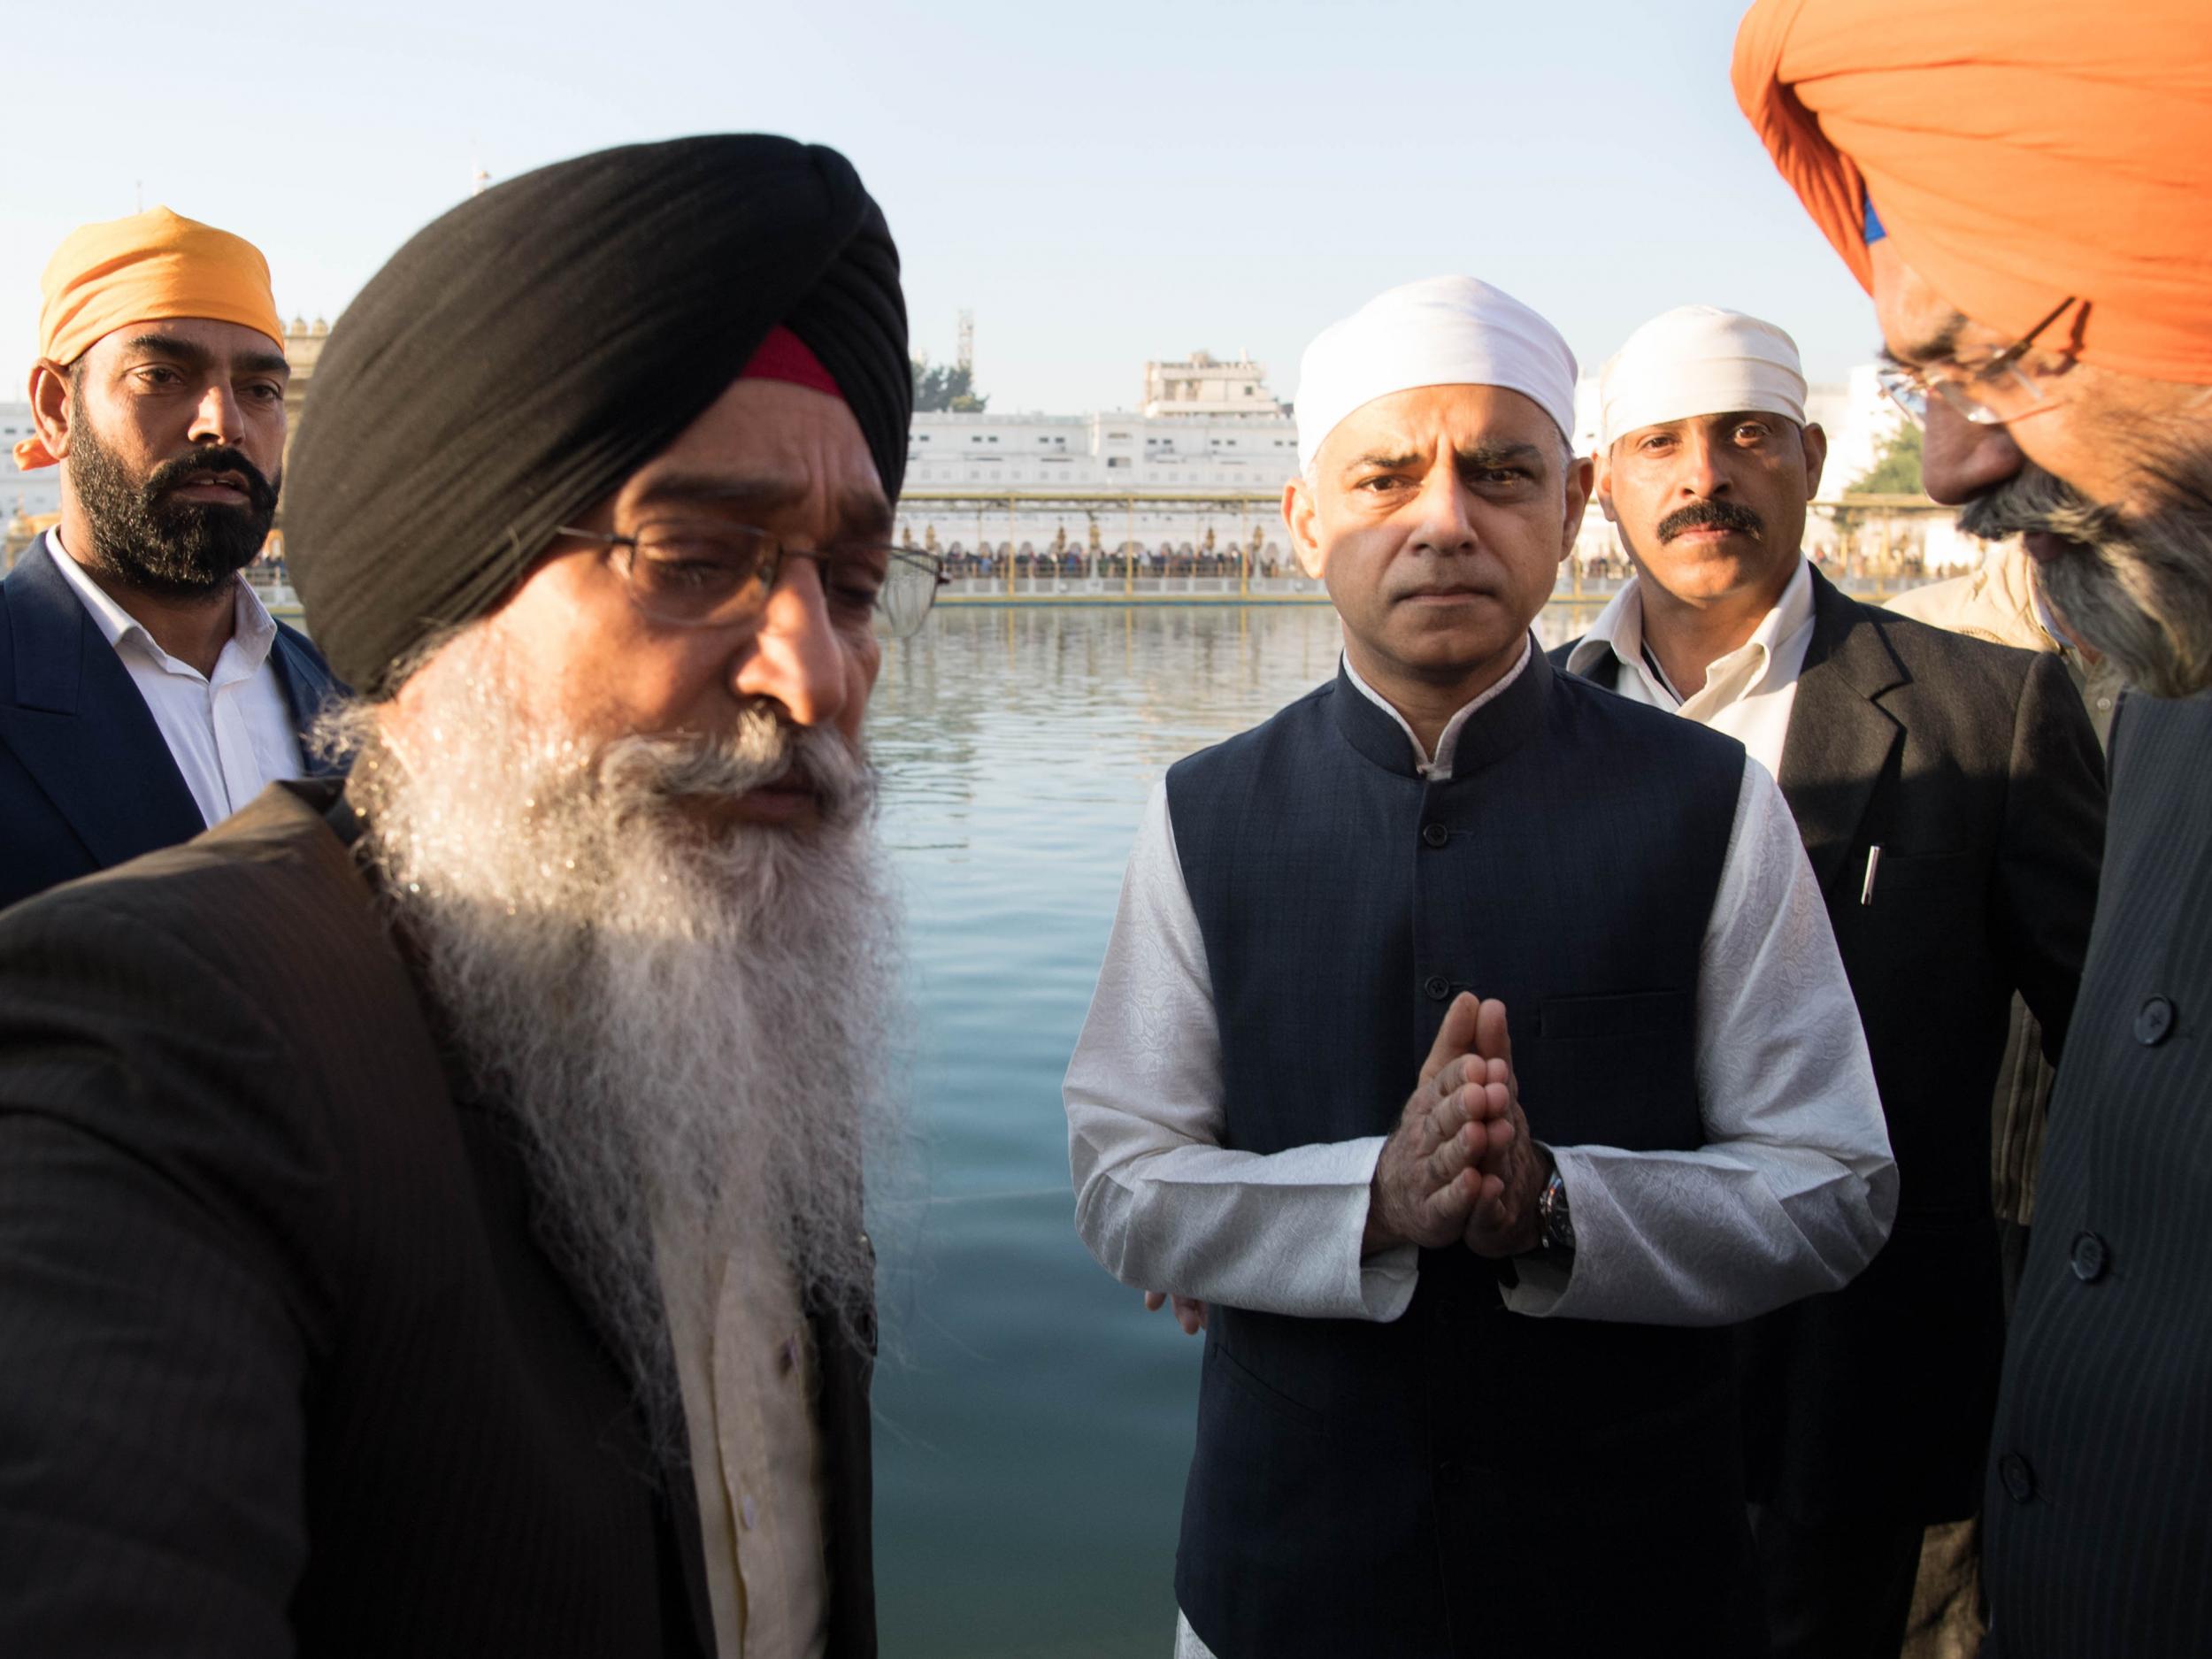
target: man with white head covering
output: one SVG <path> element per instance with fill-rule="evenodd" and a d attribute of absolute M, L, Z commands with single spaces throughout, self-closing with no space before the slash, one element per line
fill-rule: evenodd
<path fill-rule="evenodd" d="M 1991 1099 L 2016 989 L 2042 1022 L 2055 1062 L 2075 999 L 2094 901 L 2104 807 L 2098 747 L 2079 698 L 2057 660 L 1931 628 L 1847 598 L 1801 552 L 1806 514 L 1825 457 L 1825 435 L 1805 419 L 1805 385 L 1791 337 L 1768 322 L 1709 306 L 1684 306 L 1642 326 L 1604 369 L 1596 495 L 1637 572 L 1583 638 L 1555 654 L 1561 665 L 1643 703 L 1735 735 L 1777 777 L 1798 823 L 1858 1005 L 1900 1171 L 1902 1196 L 1890 1242 L 1849 1287 L 1786 1308 L 1747 1327 L 1740 1357 L 1754 1521 L 1775 1654 L 1895 1656 L 1905 1634 L 1924 1525 L 1969 1518 L 1978 1510 L 2003 1337 L 1997 1230 L 1991 1209 Z"/>
<path fill-rule="evenodd" d="M 1723 1325 L 1848 1280 L 1880 1246 L 1895 1195 L 1870 1066 L 1811 876 L 1773 780 L 1734 743 L 1558 675 L 1529 635 L 1578 529 L 1591 473 L 1569 448 L 1574 358 L 1543 319 L 1485 283 L 1448 277 L 1393 290 L 1317 338 L 1305 357 L 1299 402 L 1303 475 L 1286 487 L 1283 512 L 1302 565 L 1326 582 L 1345 628 L 1340 672 L 1262 726 L 1175 765 L 1147 808 L 1093 1006 L 1065 1084 L 1080 1234 L 1125 1284 L 1170 1295 L 1209 1338 L 1178 1563 L 1179 1653 L 1221 1657 L 1763 1651 Z"/>

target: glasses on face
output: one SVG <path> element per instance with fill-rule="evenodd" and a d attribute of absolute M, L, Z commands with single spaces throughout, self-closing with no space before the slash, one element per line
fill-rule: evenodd
<path fill-rule="evenodd" d="M 1952 358 L 1918 367 L 1893 364 L 1882 366 L 1876 373 L 1880 387 L 1916 424 L 1924 426 L 1928 398 L 1932 392 L 1963 419 L 1978 426 L 2001 426 L 2054 404 L 2058 397 L 2021 363 L 2037 338 L 2077 303 L 2070 296 L 2019 340 L 1993 357 L 1969 365 Z"/>
<path fill-rule="evenodd" d="M 849 544 L 824 549 L 790 548 L 768 531 L 736 524 L 657 520 L 626 536 L 562 526 L 556 534 L 607 545 L 610 563 L 622 579 L 633 605 L 655 621 L 682 627 L 726 626 L 750 622 L 762 612 L 788 557 L 815 560 L 833 621 L 867 624 L 884 638 L 908 638 L 918 630 L 945 580 L 940 557 L 919 549 L 887 544 Z"/>

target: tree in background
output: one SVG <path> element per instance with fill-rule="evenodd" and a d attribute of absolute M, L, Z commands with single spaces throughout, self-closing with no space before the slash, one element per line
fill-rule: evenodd
<path fill-rule="evenodd" d="M 912 366 L 915 412 L 985 412 L 988 396 L 977 395 L 972 386 L 972 370 L 965 365 L 931 365 L 926 354 L 913 357 Z"/>
<path fill-rule="evenodd" d="M 1924 489 L 1922 466 L 1922 431 L 1918 425 L 1908 421 L 1901 426 L 1868 472 L 1847 487 L 1847 494 L 1921 495 Z"/>

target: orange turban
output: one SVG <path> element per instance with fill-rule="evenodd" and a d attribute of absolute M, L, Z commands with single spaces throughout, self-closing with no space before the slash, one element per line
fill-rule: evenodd
<path fill-rule="evenodd" d="M 235 323 L 265 334 L 281 349 L 284 331 L 273 301 L 266 261 L 254 246 L 241 238 L 159 207 L 128 218 L 81 227 L 65 239 L 42 273 L 39 357 L 68 365 L 108 333 L 134 323 L 186 317 Z M 55 464 L 55 458 L 35 436 L 15 445 L 16 465 L 25 470 Z"/>
<path fill-rule="evenodd" d="M 1759 0 L 1744 19 L 1735 43 L 1735 96 L 1788 182 L 1863 286 L 1872 287 L 1863 210 L 1869 197 L 1899 255 L 1955 307 L 2001 332 L 2024 333 L 2070 295 L 2087 302 L 2078 343 L 2083 359 L 2129 375 L 2212 384 L 2212 18 L 2203 0 L 2136 0 L 2105 7 L 2069 0 Z"/>

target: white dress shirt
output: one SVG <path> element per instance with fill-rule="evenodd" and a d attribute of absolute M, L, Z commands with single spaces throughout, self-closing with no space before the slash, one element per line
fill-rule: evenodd
<path fill-rule="evenodd" d="M 289 705 L 271 657 L 277 633 L 275 622 L 243 578 L 235 578 L 234 625 L 210 677 L 170 655 L 68 554 L 57 531 L 50 533 L 55 563 L 137 686 L 206 824 L 211 826 L 246 805 L 270 782 L 303 777 L 304 767 Z"/>
<path fill-rule="evenodd" d="M 1672 711 L 1737 738 L 1770 772 L 1778 772 L 1795 691 L 1814 625 L 1811 566 L 1801 557 L 1791 581 L 1746 643 L 1710 664 L 1703 687 L 1686 699 L 1678 694 L 1645 646 L 1640 578 L 1631 577 L 1568 656 L 1569 671 L 1582 675 L 1609 652 L 1621 664 L 1614 690 L 1631 700 Z"/>
<path fill-rule="evenodd" d="M 1639 1152 L 1591 1146 L 1551 1148 L 1571 1206 L 1578 1246 L 1566 1275 L 1524 1267 L 1502 1302 L 1523 1315 L 1698 1325 L 1731 1323 L 1848 1281 L 1882 1245 L 1896 1211 L 1897 1177 L 1862 1029 L 1823 904 L 1786 805 L 1765 765 L 1747 759 L 1720 881 L 1703 942 L 1695 1009 L 1696 1067 L 1706 1144 L 1695 1151 Z M 1101 977 L 1064 1086 L 1079 1233 L 1094 1256 L 1125 1285 L 1302 1317 L 1397 1318 L 1410 1303 L 1418 1277 L 1415 1246 L 1361 1256 L 1380 1135 L 1256 1155 L 1219 1146 L 1225 1118 L 1219 1044 L 1202 933 L 1183 879 L 1164 780 L 1154 787 L 1126 872 Z M 1398 712 L 1345 661 L 1352 685 L 1399 721 L 1425 776 L 1447 780 L 1464 722 L 1528 668 L 1532 644 L 1505 678 L 1452 718 L 1431 757 Z M 1213 1659 L 1179 1609 L 1175 1659 Z"/>
<path fill-rule="evenodd" d="M 670 1298 L 671 1338 L 683 1398 L 718 1659 L 818 1659 L 826 1650 L 829 1588 L 826 1554 L 823 1449 L 815 1409 L 818 1359 L 795 1280 L 772 1239 L 757 1231 L 731 1252 L 714 1278 L 711 1329 L 694 1329 L 679 1299 Z"/>
<path fill-rule="evenodd" d="M 1707 1144 L 1693 1151 L 1640 1152 L 1593 1146 L 1551 1148 L 1572 1206 L 1578 1248 L 1564 1278 L 1525 1271 L 1503 1301 L 1521 1314 L 1693 1325 L 1728 1324 L 1847 1282 L 1882 1245 L 1895 1211 L 1896 1175 L 1863 1033 L 1823 905 L 1786 805 L 1764 766 L 1747 764 L 1716 901 L 1704 936 L 1695 1005 L 1695 1064 Z M 1126 1285 L 1302 1317 L 1396 1318 L 1413 1298 L 1419 1255 L 1410 1245 L 1361 1256 L 1379 1135 L 1261 1154 L 1224 1148 L 1220 1048 L 1202 934 L 1184 883 L 1164 782 L 1155 787 L 1129 864 L 1101 977 L 1064 1084 L 1079 1233 L 1095 1256 Z M 1429 758 L 1408 733 L 1431 777 L 1448 775 L 1449 751 Z"/>

